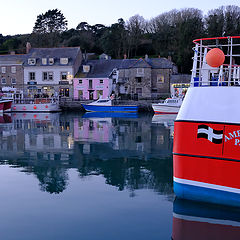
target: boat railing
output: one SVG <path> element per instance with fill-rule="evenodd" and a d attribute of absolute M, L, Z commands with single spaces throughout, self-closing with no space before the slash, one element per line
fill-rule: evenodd
<path fill-rule="evenodd" d="M 36 104 L 57 103 L 59 102 L 57 98 L 27 98 L 21 99 L 15 98 L 14 101 L 15 104 Z"/>
<path fill-rule="evenodd" d="M 211 86 L 240 86 L 240 36 L 233 36 L 231 37 L 221 37 L 209 38 L 197 39 L 192 42 L 195 44 L 194 51 L 193 64 L 191 82 L 190 87 Z M 225 58 L 225 63 L 217 67 L 212 67 L 207 64 L 206 58 L 207 52 L 213 48 L 217 48 L 221 49 L 224 54 Z"/>

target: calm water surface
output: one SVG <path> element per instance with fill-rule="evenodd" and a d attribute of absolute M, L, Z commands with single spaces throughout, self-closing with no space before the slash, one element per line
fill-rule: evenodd
<path fill-rule="evenodd" d="M 225 214 L 223 219 L 235 210 L 224 210 L 210 206 L 189 204 L 184 201 L 174 200 L 172 177 L 172 141 L 174 116 L 131 115 L 67 114 L 47 114 L 18 113 L 10 115 L 5 115 L 0 118 L 0 182 L 0 227 L 1 239 L 100 239 L 139 239 L 147 239 L 151 240 L 160 239 L 190 239 L 188 235 L 193 234 L 192 225 L 184 226 L 189 223 L 189 216 L 198 218 L 197 212 L 208 213 L 214 210 Z M 213 215 L 201 215 L 201 219 L 209 219 Z M 202 232 L 197 224 L 194 231 Z M 210 236 L 207 232 L 202 238 L 206 239 Z M 235 217 L 232 222 L 240 222 Z M 192 222 L 197 223 L 197 219 Z"/>

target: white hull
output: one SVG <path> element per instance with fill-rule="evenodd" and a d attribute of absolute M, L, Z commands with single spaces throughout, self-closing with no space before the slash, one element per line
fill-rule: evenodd
<path fill-rule="evenodd" d="M 30 104 L 22 104 L 24 103 L 18 104 L 14 104 L 13 102 L 11 111 L 14 112 L 57 112 L 61 111 L 61 110 L 58 103 L 46 103 Z"/>
<path fill-rule="evenodd" d="M 156 113 L 163 114 L 177 114 L 179 112 L 180 106 L 167 106 L 163 104 L 152 104 L 152 107 L 155 113 L 158 114 Z"/>

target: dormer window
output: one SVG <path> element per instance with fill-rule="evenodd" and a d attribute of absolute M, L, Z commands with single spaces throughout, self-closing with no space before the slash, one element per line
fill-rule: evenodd
<path fill-rule="evenodd" d="M 49 65 L 53 65 L 54 63 L 54 58 L 49 58 Z"/>
<path fill-rule="evenodd" d="M 47 65 L 47 58 L 42 58 L 42 65 Z"/>
<path fill-rule="evenodd" d="M 60 58 L 60 64 L 67 65 L 68 63 L 68 58 Z"/>
<path fill-rule="evenodd" d="M 29 58 L 28 61 L 28 65 L 36 65 L 36 59 L 34 58 Z"/>

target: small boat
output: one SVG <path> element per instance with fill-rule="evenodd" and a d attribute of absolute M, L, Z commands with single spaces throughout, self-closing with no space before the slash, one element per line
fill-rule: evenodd
<path fill-rule="evenodd" d="M 33 99 L 23 99 L 19 100 L 15 99 L 12 105 L 11 111 L 14 112 L 57 112 L 61 111 L 58 100 L 53 98 L 35 98 Z"/>
<path fill-rule="evenodd" d="M 82 104 L 83 108 L 88 112 L 127 112 L 125 113 L 137 112 L 138 110 L 138 106 L 136 105 L 112 105 L 112 101 L 110 98 L 104 99 L 100 99 L 102 98 L 98 99 L 98 100 L 88 104 Z"/>
<path fill-rule="evenodd" d="M 152 104 L 152 108 L 153 108 L 155 114 L 177 114 L 180 108 L 183 101 L 183 98 L 179 97 L 177 99 L 177 97 L 175 98 L 168 98 L 166 99 L 162 102 L 156 104 Z"/>
<path fill-rule="evenodd" d="M 240 207 L 240 110 L 239 105 L 240 87 L 240 54 L 239 50 L 240 40 L 240 36 L 221 37 L 197 39 L 193 41 L 195 45 L 191 83 L 178 114 L 174 126 L 173 163 L 174 187 L 174 191 L 177 197 L 192 200 L 201 201 Z"/>
<path fill-rule="evenodd" d="M 0 102 L 0 113 L 2 113 L 9 110 L 10 112 L 12 104 L 12 100 L 9 100 L 5 99 L 7 100 L 1 99 Z"/>

